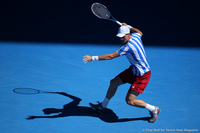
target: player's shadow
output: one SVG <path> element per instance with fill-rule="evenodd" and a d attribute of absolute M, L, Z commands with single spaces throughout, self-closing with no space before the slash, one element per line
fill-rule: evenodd
<path fill-rule="evenodd" d="M 85 116 L 96 117 L 100 119 L 105 122 L 111 123 L 120 122 L 124 122 L 140 120 L 148 121 L 150 118 L 150 117 L 132 118 L 125 118 L 119 119 L 119 118 L 111 109 L 107 109 L 107 111 L 103 114 L 101 114 L 93 110 L 92 108 L 83 106 L 78 106 L 78 105 L 82 99 L 79 98 L 63 92 L 60 92 L 56 93 L 70 98 L 74 101 L 64 105 L 63 109 L 49 108 L 42 109 L 45 115 L 43 116 L 30 116 L 27 118 L 25 119 L 29 120 L 39 118 L 57 118 L 61 117 L 76 116 Z M 54 114 L 56 115 L 51 115 Z"/>

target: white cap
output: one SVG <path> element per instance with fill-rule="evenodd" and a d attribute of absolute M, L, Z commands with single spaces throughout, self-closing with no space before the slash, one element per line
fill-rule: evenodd
<path fill-rule="evenodd" d="M 120 37 L 126 36 L 124 35 L 130 33 L 130 28 L 127 26 L 121 26 L 118 31 L 118 34 L 115 36 Z"/>

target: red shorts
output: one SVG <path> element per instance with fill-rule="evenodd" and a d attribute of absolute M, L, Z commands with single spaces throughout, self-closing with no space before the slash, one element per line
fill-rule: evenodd
<path fill-rule="evenodd" d="M 142 94 L 148 83 L 150 79 L 151 73 L 151 71 L 149 71 L 143 75 L 141 76 L 137 76 L 132 73 L 132 66 L 129 67 L 129 68 L 119 74 L 119 75 L 121 79 L 124 83 L 130 83 L 131 85 L 130 89 L 135 91 L 141 94 Z"/>

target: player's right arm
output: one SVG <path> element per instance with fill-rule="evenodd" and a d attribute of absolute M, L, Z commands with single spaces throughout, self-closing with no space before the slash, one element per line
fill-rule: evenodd
<path fill-rule="evenodd" d="M 85 63 L 95 60 L 111 60 L 112 59 L 121 56 L 116 52 L 114 52 L 114 53 L 102 55 L 100 56 L 95 56 L 85 55 L 83 58 L 83 62 Z"/>

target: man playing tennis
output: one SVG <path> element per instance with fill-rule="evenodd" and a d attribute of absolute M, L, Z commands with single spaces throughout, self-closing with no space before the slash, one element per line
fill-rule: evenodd
<path fill-rule="evenodd" d="M 99 56 L 93 56 L 85 55 L 83 58 L 83 62 L 88 63 L 86 62 L 101 60 L 110 60 L 117 57 L 124 55 L 126 55 L 127 58 L 131 64 L 130 67 L 122 72 L 113 79 L 110 81 L 110 85 L 107 92 L 105 99 L 101 103 L 95 104 L 90 103 L 90 105 L 93 109 L 99 111 L 97 112 L 104 113 L 106 110 L 106 108 L 110 100 L 115 94 L 118 87 L 119 86 L 126 83 L 130 83 L 131 85 L 126 97 L 126 101 L 129 105 L 141 108 L 145 108 L 150 111 L 151 117 L 149 121 L 149 122 L 154 123 L 157 119 L 158 115 L 160 111 L 160 108 L 146 103 L 143 101 L 135 98 L 140 94 L 142 94 L 148 83 L 150 79 L 151 74 L 150 67 L 148 63 L 146 58 L 146 54 L 141 40 L 143 33 L 139 30 L 138 29 L 126 24 L 127 23 L 122 23 L 122 25 L 119 29 L 118 32 L 117 37 L 119 37 L 121 41 L 124 45 L 117 51 L 113 53 Z"/>

